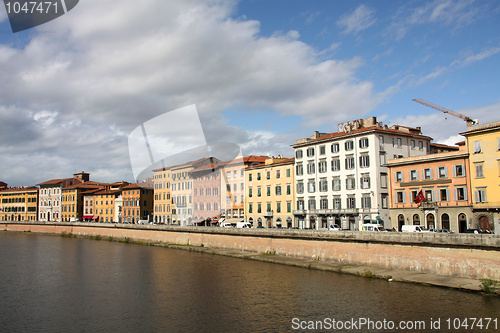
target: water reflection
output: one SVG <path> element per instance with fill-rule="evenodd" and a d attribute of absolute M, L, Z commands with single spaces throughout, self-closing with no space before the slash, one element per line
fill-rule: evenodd
<path fill-rule="evenodd" d="M 496 317 L 500 312 L 500 299 L 446 289 L 374 280 L 326 272 L 176 250 L 110 242 L 23 234 L 0 233 L 0 313 L 0 332 L 104 331 L 109 332 L 186 332 L 203 331 L 226 332 L 282 332 L 291 330 L 293 318 L 308 320 L 367 318 L 374 320 L 423 320 L 427 322 L 432 318 Z"/>

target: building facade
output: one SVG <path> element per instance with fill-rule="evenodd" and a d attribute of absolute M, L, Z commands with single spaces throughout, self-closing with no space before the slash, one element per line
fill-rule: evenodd
<path fill-rule="evenodd" d="M 246 192 L 245 185 L 245 169 L 251 167 L 263 164 L 269 157 L 265 156 L 259 156 L 252 155 L 244 157 L 240 156 L 229 162 L 226 162 L 221 171 L 221 204 L 220 215 L 225 221 L 230 223 L 242 221 L 245 219 L 245 196 Z"/>
<path fill-rule="evenodd" d="M 214 159 L 211 163 L 196 168 L 191 171 L 191 176 L 193 180 L 193 210 L 194 222 L 199 225 L 212 225 L 217 223 L 220 217 L 221 197 L 221 168 L 226 164 Z"/>
<path fill-rule="evenodd" d="M 153 170 L 154 174 L 154 219 L 155 223 L 166 224 L 171 224 L 172 220 L 172 209 L 171 211 L 172 201 L 170 187 L 171 173 L 169 168 L 163 168 L 159 169 Z"/>
<path fill-rule="evenodd" d="M 469 155 L 471 178 L 471 189 L 473 200 L 473 210 L 474 214 L 472 223 L 472 227 L 479 229 L 500 231 L 500 120 L 498 122 L 469 126 L 466 132 L 460 134 L 466 137 Z"/>
<path fill-rule="evenodd" d="M 78 184 L 67 186 L 62 189 L 61 202 L 61 222 L 79 221 L 83 221 L 84 211 L 84 196 L 87 192 L 96 190 L 104 188 L 103 186 L 97 183 L 93 182 L 87 182 Z"/>
<path fill-rule="evenodd" d="M 18 188 L 5 189 L 0 192 L 0 220 L 5 221 L 36 221 L 38 217 L 38 197 L 39 189 L 36 187 L 22 187 Z"/>
<path fill-rule="evenodd" d="M 428 229 L 444 229 L 456 232 L 462 232 L 471 227 L 472 215 L 472 200 L 470 190 L 469 156 L 463 141 L 460 151 L 431 154 L 423 156 L 406 158 L 389 161 L 390 197 L 390 206 L 392 227 L 400 231 L 403 225 L 419 225 Z"/>
<path fill-rule="evenodd" d="M 420 129 L 396 125 L 388 127 L 378 123 L 375 116 L 339 124 L 339 132 L 329 134 L 316 132 L 309 138 L 298 140 L 292 146 L 295 150 L 296 208 L 294 215 L 299 228 L 317 229 L 326 227 L 331 224 L 336 224 L 345 230 L 358 230 L 363 223 L 379 223 L 390 226 L 389 199 L 389 185 L 388 170 L 386 164 L 389 159 L 424 155 L 429 152 L 431 138 L 423 135 Z"/>
<path fill-rule="evenodd" d="M 122 216 L 123 222 L 134 224 L 141 220 L 153 221 L 154 190 L 154 182 L 145 182 L 143 183 L 136 183 L 125 186 L 122 190 L 122 200 L 123 204 L 122 209 Z M 95 204 L 98 205 L 97 201 Z"/>
<path fill-rule="evenodd" d="M 294 159 L 278 157 L 266 159 L 264 164 L 259 165 L 246 168 L 245 173 L 245 185 L 246 189 L 245 206 L 245 221 L 249 222 L 255 227 L 291 228 L 297 226 L 293 224 L 293 212 L 295 205 L 295 192 Z"/>

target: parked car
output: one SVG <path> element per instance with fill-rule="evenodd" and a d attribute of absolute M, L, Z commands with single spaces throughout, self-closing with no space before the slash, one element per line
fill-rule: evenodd
<path fill-rule="evenodd" d="M 361 227 L 361 231 L 370 231 L 381 232 L 385 232 L 386 230 L 383 225 L 379 224 L 363 224 Z"/>
<path fill-rule="evenodd" d="M 403 225 L 401 229 L 402 232 L 427 232 L 429 231 L 424 229 L 420 226 L 418 225 Z"/>
<path fill-rule="evenodd" d="M 464 232 L 466 233 L 483 234 L 493 234 L 493 232 L 489 230 L 479 229 L 468 229 Z"/>

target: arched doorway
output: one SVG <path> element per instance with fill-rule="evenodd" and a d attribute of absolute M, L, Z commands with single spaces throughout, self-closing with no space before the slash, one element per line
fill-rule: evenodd
<path fill-rule="evenodd" d="M 262 224 L 262 218 L 259 217 L 257 220 L 258 223 L 258 227 L 263 227 Z"/>
<path fill-rule="evenodd" d="M 465 214 L 463 213 L 462 213 L 458 215 L 458 221 L 459 233 L 463 233 L 466 231 L 467 227 L 467 219 Z"/>
<path fill-rule="evenodd" d="M 366 215 L 363 217 L 363 222 L 364 224 L 368 224 L 372 222 L 371 221 L 370 216 Z"/>
<path fill-rule="evenodd" d="M 405 218 L 403 214 L 399 214 L 397 218 L 398 222 L 398 231 L 401 232 L 402 230 L 402 226 L 406 224 L 405 223 L 404 218 Z"/>
<path fill-rule="evenodd" d="M 292 228 L 292 218 L 290 217 L 288 217 L 286 221 L 287 221 L 287 226 L 288 228 Z"/>
<path fill-rule="evenodd" d="M 276 221 L 276 226 L 277 228 L 281 228 L 282 226 L 282 220 L 279 216 Z"/>
<path fill-rule="evenodd" d="M 420 225 L 420 215 L 418 214 L 414 214 L 413 217 L 413 225 Z"/>
<path fill-rule="evenodd" d="M 316 222 L 314 217 L 310 217 L 310 229 L 316 229 Z"/>
<path fill-rule="evenodd" d="M 488 217 L 483 215 L 479 217 L 479 229 L 484 230 L 490 230 L 490 225 Z"/>
<path fill-rule="evenodd" d="M 441 228 L 443 229 L 450 230 L 450 218 L 448 214 L 446 213 L 445 213 L 441 215 Z"/>
<path fill-rule="evenodd" d="M 356 226 L 355 228 L 356 221 L 355 218 L 351 216 L 350 218 L 349 216 L 349 230 L 354 230 L 352 231 L 356 230 Z"/>
<path fill-rule="evenodd" d="M 427 217 L 427 229 L 435 229 L 435 216 L 432 214 L 428 214 Z"/>

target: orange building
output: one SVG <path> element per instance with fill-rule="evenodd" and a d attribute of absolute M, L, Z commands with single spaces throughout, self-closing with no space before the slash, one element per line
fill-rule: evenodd
<path fill-rule="evenodd" d="M 104 187 L 98 183 L 94 182 L 86 182 L 84 183 L 67 186 L 62 189 L 61 204 L 61 221 L 66 222 L 83 221 L 84 211 L 84 195 L 90 191 L 98 190 Z"/>
<path fill-rule="evenodd" d="M 135 183 L 124 187 L 122 191 L 122 220 L 126 223 L 136 223 L 141 220 L 153 221 L 154 188 L 153 182 L 145 182 L 143 183 Z"/>
<path fill-rule="evenodd" d="M 97 218 L 93 219 L 97 222 L 119 222 L 116 219 L 116 205 L 115 207 L 116 200 L 121 194 L 122 190 L 119 189 L 115 190 L 103 189 L 93 193 L 94 201 L 94 214 Z"/>
<path fill-rule="evenodd" d="M 36 221 L 38 216 L 38 198 L 39 190 L 35 187 L 22 187 L 18 188 L 13 188 L 0 191 L 0 220 L 5 221 Z"/>
<path fill-rule="evenodd" d="M 394 160 L 390 160 L 388 164 L 389 169 L 390 197 L 390 218 L 392 226 L 400 230 L 406 224 L 423 226 L 429 229 L 444 229 L 456 232 L 464 232 L 470 225 L 472 218 L 472 205 L 470 189 L 469 155 L 465 148 L 465 142 L 459 143 L 460 150 Z"/>

